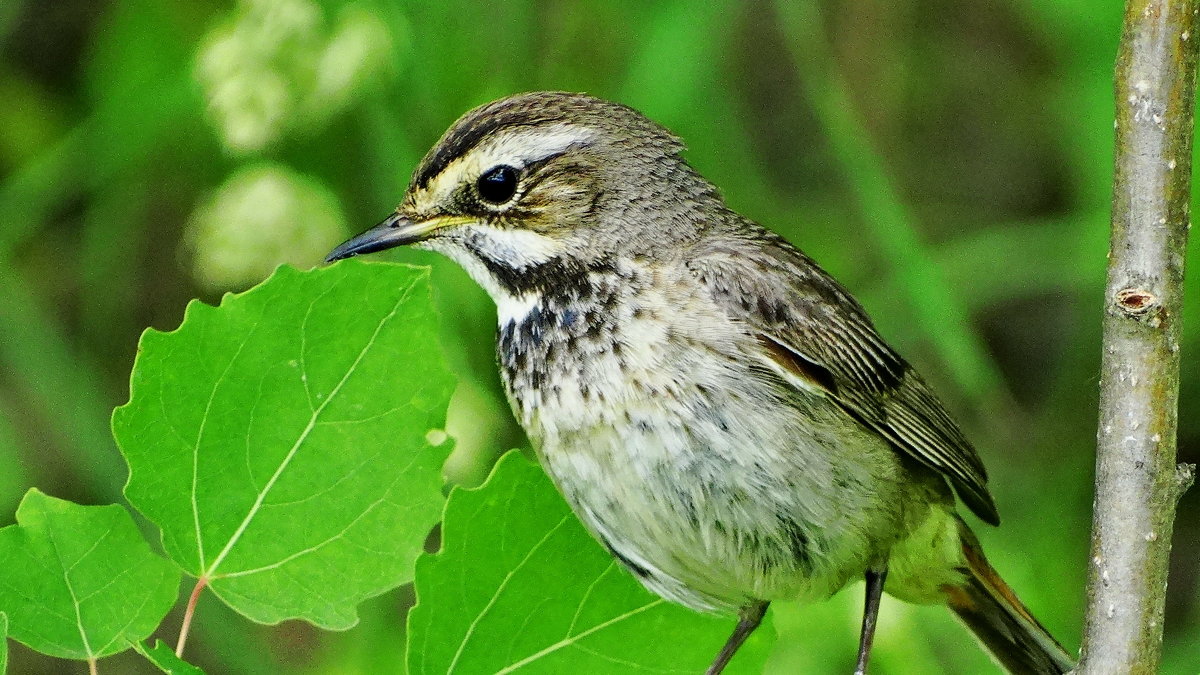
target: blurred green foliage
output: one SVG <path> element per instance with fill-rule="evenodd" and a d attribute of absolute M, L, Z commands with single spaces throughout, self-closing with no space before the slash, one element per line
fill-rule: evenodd
<path fill-rule="evenodd" d="M 856 292 L 887 336 L 926 373 L 964 422 L 989 466 L 1005 526 L 979 530 L 994 564 L 1065 643 L 1078 646 L 1086 568 L 1102 297 L 1112 161 L 1112 66 L 1120 25 L 1120 4 L 1081 0 L 826 0 L 821 2 L 468 0 L 3 0 L 0 14 L 0 456 L 0 524 L 8 524 L 27 486 L 85 503 L 117 502 L 127 473 L 108 430 L 110 411 L 124 401 L 138 333 L 145 327 L 175 328 L 188 299 L 246 287 L 281 262 L 316 265 L 329 242 L 375 223 L 398 202 L 412 167 L 450 122 L 470 107 L 515 91 L 550 88 L 583 91 L 632 104 L 686 139 L 692 163 L 722 188 L 733 207 L 790 237 Z M 358 629 L 327 634 L 300 623 L 249 627 L 211 600 L 201 602 L 189 655 L 212 672 L 392 673 L 402 668 L 403 618 L 412 593 L 402 591 L 367 602 Z M 499 452 L 524 443 L 499 392 L 492 355 L 493 311 L 485 296 L 451 263 L 420 252 L 400 250 L 393 259 L 432 265 L 443 321 L 442 345 L 460 380 L 447 425 L 458 443 L 446 472 L 456 483 L 477 484 Z M 875 664 L 877 673 L 987 672 L 993 667 L 945 610 L 888 602 L 881 620 Z M 774 672 L 839 673 L 853 660 L 861 591 L 852 588 L 823 606 L 777 606 Z M 1168 604 L 1164 673 L 1195 673 L 1200 660 L 1200 499 L 1194 491 L 1180 503 Z M 1189 314 L 1185 326 L 1180 458 L 1200 460 L 1200 321 Z M 13 645 L 9 666 L 17 673 L 63 672 L 68 666 Z M 144 672 L 136 656 L 104 663 L 106 672 Z M 1200 284 L 1193 273 L 1187 300 L 1195 308 Z"/>

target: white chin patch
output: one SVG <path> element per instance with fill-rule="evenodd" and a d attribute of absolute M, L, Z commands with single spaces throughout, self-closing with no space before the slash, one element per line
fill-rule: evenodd
<path fill-rule="evenodd" d="M 537 294 L 529 294 L 517 296 L 510 295 L 506 292 L 501 292 L 498 297 L 493 295 L 496 304 L 498 325 L 502 327 L 510 323 L 521 323 L 535 307 L 540 299 Z"/>
<path fill-rule="evenodd" d="M 480 224 L 464 226 L 463 236 L 486 242 L 486 247 L 482 247 L 489 253 L 489 257 L 499 263 L 518 271 L 547 262 L 562 252 L 561 243 L 557 240 L 529 230 L 513 229 L 502 229 Z"/>
<path fill-rule="evenodd" d="M 509 322 L 522 320 L 535 306 L 538 298 L 534 295 L 513 296 L 509 289 L 498 283 L 489 269 L 479 257 L 479 250 L 486 251 L 489 258 L 495 263 L 514 270 L 516 274 L 552 259 L 562 252 L 563 246 L 558 240 L 527 230 L 503 229 L 481 224 L 463 225 L 451 236 L 435 237 L 418 244 L 419 247 L 439 252 L 455 261 L 486 291 L 496 304 L 499 323 L 502 326 Z M 467 239 L 472 240 L 473 246 L 465 245 Z"/>

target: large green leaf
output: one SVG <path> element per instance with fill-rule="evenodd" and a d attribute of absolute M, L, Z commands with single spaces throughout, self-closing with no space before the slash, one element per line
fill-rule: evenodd
<path fill-rule="evenodd" d="M 10 636 L 38 651 L 63 658 L 94 659 L 119 652 L 151 634 L 177 599 L 180 574 L 170 562 L 152 553 L 127 511 L 120 506 L 82 506 L 51 497 L 31 488 L 16 511 L 17 524 L 0 530 L 0 608 L 11 619 Z"/>
<path fill-rule="evenodd" d="M 502 459 L 488 482 L 477 490 L 455 490 L 448 503 L 443 524 L 443 551 L 418 561 L 416 579 L 418 603 L 409 616 L 408 664 L 411 675 L 430 673 L 668 673 L 703 672 L 732 631 L 734 620 L 696 613 L 651 595 L 588 535 L 543 473 L 515 452 Z M 754 633 L 726 672 L 760 673 L 775 634 L 769 621 Z"/>
<path fill-rule="evenodd" d="M 441 429 L 452 385 L 438 349 L 425 269 L 391 264 L 350 261 L 304 273 L 285 266 L 260 286 L 241 294 L 225 296 L 219 308 L 192 302 L 178 331 L 145 332 L 132 377 L 130 402 L 114 413 L 113 430 L 131 468 L 126 494 L 131 503 L 162 529 L 163 545 L 169 556 L 189 573 L 204 580 L 227 604 L 253 620 L 269 623 L 299 617 L 326 628 L 343 629 L 355 625 L 357 602 L 411 580 L 414 562 L 443 505 L 440 470 L 448 448 L 431 448 L 425 438 L 430 429 Z"/>

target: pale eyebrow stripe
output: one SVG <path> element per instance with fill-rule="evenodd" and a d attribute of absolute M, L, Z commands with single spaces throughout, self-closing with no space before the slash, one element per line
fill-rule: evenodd
<path fill-rule="evenodd" d="M 519 161 L 523 167 L 562 153 L 572 147 L 589 144 L 595 137 L 595 133 L 588 129 L 568 124 L 561 124 L 548 128 L 530 129 L 522 132 L 506 134 L 495 144 L 483 150 L 481 156 L 496 162 L 502 162 L 507 157 Z"/>
<path fill-rule="evenodd" d="M 561 123 L 548 127 L 528 127 L 517 131 L 512 128 L 499 133 L 496 140 L 476 146 L 450 162 L 421 188 L 429 192 L 434 202 L 449 195 L 469 173 L 504 164 L 510 165 L 522 170 L 564 153 L 570 148 L 590 144 L 597 136 L 596 131 L 573 124 Z"/>

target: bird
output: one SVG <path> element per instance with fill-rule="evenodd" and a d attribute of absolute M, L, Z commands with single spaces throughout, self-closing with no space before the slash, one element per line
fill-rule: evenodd
<path fill-rule="evenodd" d="M 591 534 L 653 594 L 698 611 L 737 615 L 737 624 L 706 673 L 720 674 L 775 601 L 821 602 L 859 579 L 866 588 L 855 673 L 866 674 L 882 593 L 913 603 L 948 605 L 1002 666 L 1014 673 L 1065 673 L 1075 662 L 992 568 L 956 503 L 988 525 L 1000 524 L 981 458 L 925 380 L 883 339 L 858 301 L 799 248 L 727 206 L 718 188 L 685 161 L 683 140 L 630 106 L 579 93 L 530 91 L 476 107 L 454 122 L 416 167 L 400 204 L 383 222 L 333 249 L 328 262 L 405 245 L 438 252 L 459 264 L 490 296 L 497 308 L 497 362 L 508 401 L 547 475 Z"/>

